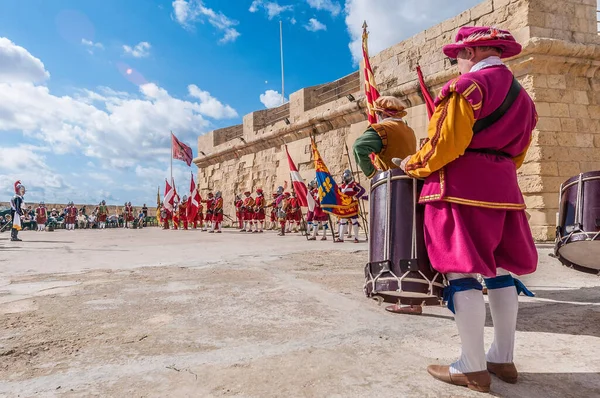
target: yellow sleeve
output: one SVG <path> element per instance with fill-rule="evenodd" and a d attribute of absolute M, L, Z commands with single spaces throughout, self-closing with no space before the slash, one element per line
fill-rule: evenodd
<path fill-rule="evenodd" d="M 428 127 L 428 140 L 416 154 L 412 155 L 406 167 L 406 173 L 415 178 L 424 178 L 437 171 L 464 154 L 473 137 L 473 127 L 475 122 L 473 109 L 470 103 L 461 95 L 457 93 L 453 93 L 438 105 Z"/>
<path fill-rule="evenodd" d="M 522 153 L 513 158 L 513 160 L 516 166 L 517 171 L 522 165 L 526 156 L 528 150 L 530 146 L 532 141 L 532 137 L 531 137 L 526 147 Z"/>

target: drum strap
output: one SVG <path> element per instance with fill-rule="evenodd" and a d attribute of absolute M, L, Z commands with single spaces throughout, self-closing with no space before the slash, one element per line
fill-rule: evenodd
<path fill-rule="evenodd" d="M 502 157 L 511 158 L 513 157 L 509 154 L 505 152 L 496 150 L 481 148 L 482 149 L 476 148 L 467 148 L 466 151 L 467 152 L 479 153 L 493 155 L 499 156 Z"/>
<path fill-rule="evenodd" d="M 473 133 L 476 134 L 480 132 L 494 124 L 503 117 L 506 112 L 508 111 L 519 95 L 522 88 L 514 76 L 513 75 L 513 80 L 510 88 L 506 97 L 503 102 L 496 110 L 486 117 L 482 119 L 476 121 L 473 127 Z"/>

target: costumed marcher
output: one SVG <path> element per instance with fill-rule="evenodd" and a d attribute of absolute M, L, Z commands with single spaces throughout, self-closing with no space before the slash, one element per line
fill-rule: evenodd
<path fill-rule="evenodd" d="M 277 203 L 276 203 L 278 195 L 277 193 L 273 193 L 272 196 L 272 200 L 268 206 L 271 210 L 270 211 L 270 225 L 268 229 L 271 230 L 276 230 L 277 228 Z"/>
<path fill-rule="evenodd" d="M 161 202 L 161 221 L 163 225 L 163 230 L 169 230 L 170 228 L 169 222 L 171 218 L 171 213 Z"/>
<path fill-rule="evenodd" d="M 205 225 L 202 231 L 212 230 L 213 214 L 213 209 L 215 200 L 213 192 L 209 192 L 207 196 L 208 196 L 207 200 L 205 200 L 206 206 L 206 210 Z"/>
<path fill-rule="evenodd" d="M 12 220 L 11 237 L 11 241 L 23 241 L 18 237 L 18 233 L 22 228 L 22 218 L 24 217 L 24 213 L 22 207 L 24 203 L 24 195 L 26 191 L 25 186 L 21 184 L 21 181 L 16 181 L 14 184 L 14 188 L 15 194 L 11 201 L 11 216 Z"/>
<path fill-rule="evenodd" d="M 173 202 L 173 211 L 171 214 L 171 218 L 173 222 L 173 229 L 178 231 L 179 227 L 179 221 L 181 221 L 179 218 L 179 201 L 177 197 L 176 196 Z"/>
<path fill-rule="evenodd" d="M 134 209 L 130 201 L 127 204 L 127 214 L 126 212 L 127 220 L 130 224 L 131 223 L 133 222 L 135 217 L 134 214 Z"/>
<path fill-rule="evenodd" d="M 240 232 L 253 232 L 254 214 L 253 210 L 255 203 L 255 199 L 251 197 L 252 193 L 249 191 L 244 192 L 245 197 L 243 206 L 242 208 L 244 212 L 244 227 Z"/>
<path fill-rule="evenodd" d="M 329 215 L 325 212 L 324 212 L 321 206 L 318 191 L 318 184 L 315 179 L 308 184 L 308 188 L 315 202 L 315 206 L 312 212 L 312 221 L 313 225 L 312 236 L 309 237 L 308 240 L 316 241 L 316 238 L 319 232 L 319 228 L 323 225 L 323 237 L 320 239 L 323 241 L 327 240 L 327 234 Z"/>
<path fill-rule="evenodd" d="M 75 207 L 73 202 L 71 200 L 68 205 L 66 209 L 66 221 L 67 229 L 70 230 L 74 230 L 78 214 L 78 209 Z"/>
<path fill-rule="evenodd" d="M 38 207 L 35 212 L 36 214 L 37 231 L 44 231 L 46 222 L 47 222 L 48 216 L 46 208 L 44 202 L 40 202 L 39 206 Z"/>
<path fill-rule="evenodd" d="M 290 216 L 289 220 L 290 224 L 290 228 L 292 229 L 292 232 L 297 233 L 301 227 L 302 214 L 301 205 L 299 199 L 298 199 L 295 191 L 292 191 L 290 201 Z"/>
<path fill-rule="evenodd" d="M 222 224 L 224 216 L 223 210 L 224 202 L 221 192 L 217 191 L 214 198 L 213 207 L 212 226 L 209 232 L 212 233 L 216 232 L 217 233 L 222 233 Z"/>
<path fill-rule="evenodd" d="M 257 189 L 256 192 L 257 196 L 255 200 L 254 208 L 254 212 L 253 216 L 256 227 L 254 233 L 263 233 L 263 229 L 265 220 L 265 209 L 266 201 L 265 203 L 264 193 L 262 189 Z"/>
<path fill-rule="evenodd" d="M 188 202 L 187 197 L 188 196 L 184 195 L 181 202 L 178 207 L 178 214 L 179 218 L 182 222 L 184 230 L 188 230 Z"/>
<path fill-rule="evenodd" d="M 501 59 L 515 56 L 521 52 L 521 46 L 508 31 L 487 27 L 461 27 L 457 33 L 456 42 L 443 48 L 445 55 L 456 60 L 461 75 L 446 84 L 435 101 L 436 110 L 429 124 L 428 139 L 417 153 L 402 160 L 394 160 L 409 176 L 426 179 L 419 201 L 425 205 L 424 227 L 425 243 L 433 268 L 447 275 L 449 286 L 444 294 L 449 309 L 454 312 L 462 348 L 460 358 L 449 366 L 431 365 L 427 370 L 432 376 L 445 382 L 484 392 L 490 391 L 490 372 L 509 384 L 517 381 L 518 373 L 513 361 L 519 293 L 532 294 L 511 273 L 518 275 L 530 274 L 536 270 L 538 257 L 526 215 L 524 199 L 517 182 L 517 169 L 523 164 L 537 121 L 535 104 Z M 486 313 L 481 284 L 477 280 L 477 273 L 485 277 L 494 329 L 494 340 L 486 356 L 484 348 L 484 328 Z"/>
<path fill-rule="evenodd" d="M 244 203 L 240 195 L 236 195 L 235 198 L 234 204 L 236 211 L 236 218 L 238 222 L 239 226 L 239 229 L 242 230 L 244 229 L 244 216 L 242 208 Z"/>
<path fill-rule="evenodd" d="M 374 101 L 374 109 L 379 122 L 370 125 L 367 129 L 353 144 L 353 150 L 356 162 L 367 178 L 373 178 L 379 170 L 384 171 L 399 168 L 391 159 L 398 158 L 402 159 L 416 152 L 417 144 L 415 133 L 405 122 L 402 118 L 408 114 L 401 100 L 392 96 L 383 96 Z M 395 313 L 422 314 L 422 307 L 418 305 L 409 305 L 397 304 L 385 308 L 389 311 Z M 349 238 L 352 231 L 348 229 Z M 375 217 L 375 214 L 369 214 L 370 217 Z M 376 156 L 371 158 L 372 153 Z"/>
<path fill-rule="evenodd" d="M 123 228 L 129 228 L 129 219 L 128 212 L 129 214 L 128 203 L 126 202 L 125 201 L 124 206 L 122 211 L 123 223 Z"/>
<path fill-rule="evenodd" d="M 198 205 L 198 211 L 196 216 L 196 220 L 194 223 L 194 228 L 199 228 L 203 231 L 204 221 L 204 207 L 202 203 L 204 202 L 200 201 Z"/>
<path fill-rule="evenodd" d="M 108 217 L 108 208 L 107 210 L 106 202 L 104 200 L 99 204 L 98 209 L 98 216 L 99 228 L 101 229 L 105 229 L 107 217 Z"/>
<path fill-rule="evenodd" d="M 279 236 L 285 236 L 286 231 L 287 211 L 288 213 L 289 203 L 288 198 L 290 197 L 289 193 L 284 193 L 284 187 L 280 186 L 277 191 L 278 196 L 276 201 L 278 220 L 280 224 L 280 231 Z"/>
<path fill-rule="evenodd" d="M 366 200 L 365 190 L 361 185 L 354 181 L 354 178 L 350 170 L 345 170 L 342 176 L 342 183 L 340 186 L 340 192 L 344 195 L 351 197 L 356 203 L 359 199 Z M 356 215 L 349 218 L 344 218 L 340 217 L 338 237 L 335 242 L 344 242 L 345 227 L 349 228 L 348 221 L 349 219 L 352 224 L 354 236 L 354 243 L 359 243 L 359 225 L 358 216 Z"/>

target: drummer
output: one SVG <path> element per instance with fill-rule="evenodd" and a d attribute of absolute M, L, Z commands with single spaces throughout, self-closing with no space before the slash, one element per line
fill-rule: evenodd
<path fill-rule="evenodd" d="M 392 158 L 403 158 L 416 152 L 416 137 L 414 131 L 402 119 L 407 113 L 401 100 L 392 96 L 381 96 L 374 103 L 374 109 L 379 122 L 371 125 L 366 130 L 354 143 L 353 150 L 356 162 L 367 177 L 372 178 L 378 170 L 387 170 L 399 167 L 392 162 Z M 398 305 L 386 308 L 389 312 L 416 314 L 422 314 L 422 309 L 420 305 Z"/>
<path fill-rule="evenodd" d="M 518 55 L 522 48 L 508 31 L 487 27 L 462 27 L 458 32 L 455 43 L 445 46 L 444 54 L 457 64 L 461 75 L 447 83 L 435 101 L 436 110 L 429 124 L 428 140 L 417 153 L 399 162 L 402 169 L 413 177 L 426 179 L 419 201 L 425 204 L 424 232 L 427 249 L 433 268 L 447 275 L 450 284 L 444 294 L 449 309 L 454 312 L 462 347 L 460 359 L 448 366 L 430 365 L 427 371 L 435 378 L 451 384 L 465 386 L 477 391 L 489 392 L 491 383 L 490 372 L 509 384 L 517 382 L 518 375 L 513 359 L 519 292 L 531 293 L 510 274 L 524 275 L 536 271 L 538 256 L 526 216 L 524 200 L 517 181 L 517 170 L 523 163 L 537 120 L 535 105 L 525 90 L 516 84 L 512 73 L 501 59 Z M 481 284 L 475 279 L 478 273 L 485 277 L 494 329 L 494 340 L 486 356 L 484 349 L 484 328 L 486 313 Z M 496 112 L 511 96 L 515 100 L 507 110 Z"/>
<path fill-rule="evenodd" d="M 353 150 L 356 161 L 363 172 L 368 178 L 372 178 L 379 169 L 383 171 L 399 167 L 392 162 L 393 158 L 404 158 L 416 152 L 416 137 L 414 131 L 405 122 L 402 118 L 407 115 L 401 99 L 391 96 L 383 96 L 374 101 L 374 109 L 379 122 L 370 125 L 364 133 L 354 143 Z M 371 154 L 374 154 L 374 161 L 371 160 Z"/>

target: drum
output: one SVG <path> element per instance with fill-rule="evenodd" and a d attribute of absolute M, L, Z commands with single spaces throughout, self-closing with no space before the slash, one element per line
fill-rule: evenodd
<path fill-rule="evenodd" d="M 424 206 L 418 203 L 418 195 L 423 183 L 408 176 L 401 169 L 393 169 L 376 175 L 371 182 L 370 203 L 370 223 L 369 262 L 365 268 L 366 281 L 364 290 L 367 297 L 390 303 L 410 305 L 440 305 L 445 281 L 444 276 L 432 268 L 425 247 L 423 230 Z"/>
<path fill-rule="evenodd" d="M 600 171 L 592 171 L 571 178 L 561 185 L 560 194 L 559 210 L 556 233 L 555 254 L 563 264 L 581 271 L 593 273 L 600 273 Z"/>

